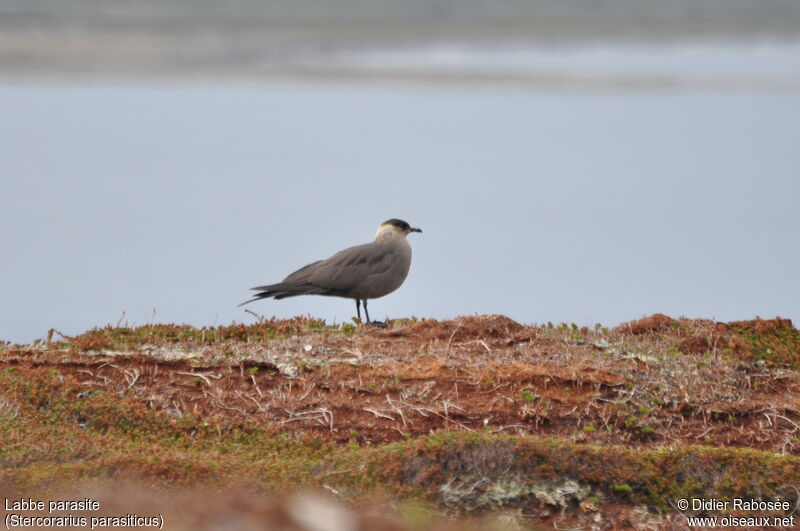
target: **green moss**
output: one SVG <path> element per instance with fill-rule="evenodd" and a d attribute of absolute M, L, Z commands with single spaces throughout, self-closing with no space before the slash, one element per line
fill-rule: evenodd
<path fill-rule="evenodd" d="M 316 439 L 291 437 L 289 433 L 246 425 L 218 425 L 187 415 L 178 418 L 151 410 L 139 400 L 114 393 L 86 392 L 79 386 L 43 369 L 0 370 L 0 402 L 9 413 L 0 425 L 0 482 L 6 481 L 20 489 L 72 484 L 94 478 L 131 477 L 156 485 L 232 484 L 243 482 L 276 491 L 325 485 L 359 498 L 385 493 L 403 499 L 418 499 L 433 503 L 452 503 L 461 508 L 478 508 L 551 499 L 573 502 L 583 496 L 608 497 L 624 495 L 629 502 L 669 509 L 669 500 L 693 497 L 785 499 L 800 475 L 800 458 L 745 449 L 689 446 L 651 450 L 572 443 L 564 440 L 483 433 L 442 432 L 414 438 L 405 433 L 403 442 L 361 447 L 353 441 L 339 446 Z"/>
<path fill-rule="evenodd" d="M 752 356 L 756 359 L 775 364 L 787 364 L 795 368 L 800 368 L 800 332 L 792 326 L 791 321 L 779 318 L 767 321 L 759 319 L 749 321 L 729 323 L 728 328 L 737 336 L 745 340 L 750 347 Z"/>
<path fill-rule="evenodd" d="M 342 326 L 329 325 L 323 320 L 304 317 L 297 317 L 288 320 L 266 319 L 250 325 L 236 323 L 225 326 L 196 328 L 188 325 L 160 324 L 147 325 L 133 328 L 108 326 L 94 329 L 73 337 L 68 337 L 56 346 L 70 348 L 76 351 L 91 351 L 109 349 L 124 349 L 148 344 L 159 345 L 183 344 L 200 345 L 210 345 L 222 342 L 255 342 L 292 337 L 309 331 L 352 334 L 358 329 L 349 323 Z"/>
<path fill-rule="evenodd" d="M 521 390 L 520 394 L 524 401 L 528 403 L 532 403 L 536 401 L 539 397 L 535 394 L 533 393 L 529 390 Z"/>

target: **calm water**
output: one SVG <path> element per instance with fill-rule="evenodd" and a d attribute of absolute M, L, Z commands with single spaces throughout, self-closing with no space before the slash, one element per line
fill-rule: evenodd
<path fill-rule="evenodd" d="M 212 81 L 265 79 L 320 80 L 379 79 L 500 82 L 549 87 L 655 87 L 668 85 L 708 89 L 799 89 L 800 2 L 796 0 L 523 0 L 409 0 L 402 2 L 383 0 L 237 0 L 231 3 L 206 0 L 70 0 L 4 0 L 0 5 L 0 79 L 46 79 L 50 76 L 121 80 L 198 78 Z"/>
<path fill-rule="evenodd" d="M 235 305 L 245 299 L 251 286 L 277 281 L 296 268 L 347 246 L 369 241 L 380 221 L 397 216 L 425 229 L 424 235 L 411 235 L 415 255 L 410 276 L 400 291 L 370 303 L 372 317 L 446 317 L 474 313 L 502 313 L 523 322 L 568 321 L 611 324 L 654 312 L 724 320 L 780 315 L 800 320 L 800 301 L 796 279 L 800 258 L 796 243 L 800 123 L 800 95 L 780 92 L 600 93 L 344 85 L 324 85 L 73 84 L 0 86 L 0 294 L 0 339 L 29 342 L 54 327 L 68 334 L 125 318 L 131 325 L 163 320 L 204 325 L 253 320 Z M 313 315 L 345 322 L 355 311 L 350 300 L 303 297 L 255 304 L 249 308 L 270 316 Z"/>

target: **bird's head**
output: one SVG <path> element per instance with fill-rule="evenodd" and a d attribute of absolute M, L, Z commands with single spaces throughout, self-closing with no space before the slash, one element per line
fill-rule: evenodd
<path fill-rule="evenodd" d="M 376 240 L 383 235 L 392 236 L 400 236 L 404 237 L 412 232 L 422 233 L 422 229 L 411 227 L 406 221 L 394 218 L 386 221 L 379 226 L 376 236 Z"/>

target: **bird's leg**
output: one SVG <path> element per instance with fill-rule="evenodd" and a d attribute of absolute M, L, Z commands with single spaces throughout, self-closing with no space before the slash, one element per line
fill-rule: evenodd
<path fill-rule="evenodd" d="M 372 321 L 370 320 L 367 308 L 367 301 L 365 298 L 363 302 L 367 323 L 368 324 L 380 327 L 385 327 L 387 326 L 385 322 L 376 321 Z"/>
<path fill-rule="evenodd" d="M 358 320 L 361 321 L 360 312 L 360 302 L 362 302 L 358 299 L 356 299 L 357 313 Z M 366 304 L 365 306 L 365 312 L 366 310 Z"/>

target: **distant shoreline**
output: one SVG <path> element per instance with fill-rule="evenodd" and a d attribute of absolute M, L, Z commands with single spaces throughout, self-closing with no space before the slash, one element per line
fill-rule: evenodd
<path fill-rule="evenodd" d="M 115 61 L 112 53 L 81 61 L 77 57 L 61 64 L 52 57 L 0 62 L 0 84 L 93 84 L 164 83 L 214 85 L 224 84 L 315 85 L 420 86 L 424 87 L 638 92 L 643 91 L 736 91 L 798 92 L 800 88 L 800 45 L 799 40 L 782 42 L 612 43 L 589 45 L 548 46 L 532 44 L 521 46 L 478 46 L 457 44 L 322 51 L 297 55 L 251 65 L 244 62 L 225 64 L 211 60 L 203 62 L 182 61 L 159 56 L 147 58 L 130 56 L 124 61 Z"/>

